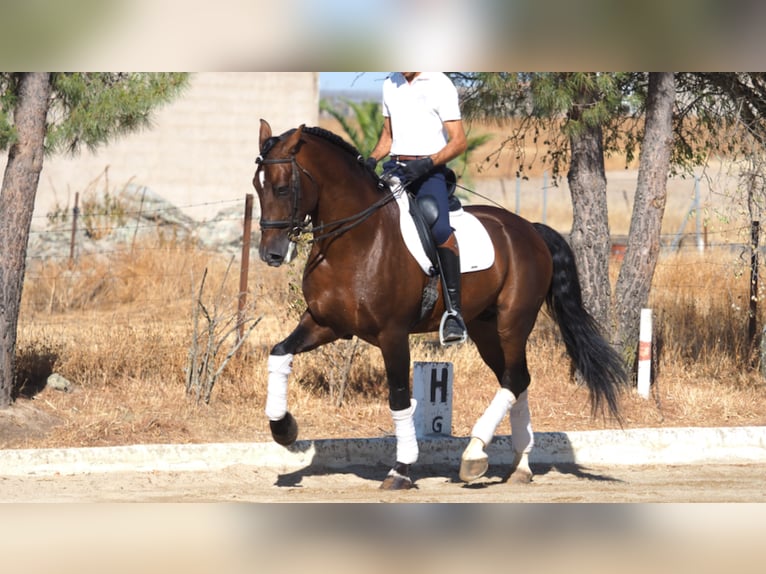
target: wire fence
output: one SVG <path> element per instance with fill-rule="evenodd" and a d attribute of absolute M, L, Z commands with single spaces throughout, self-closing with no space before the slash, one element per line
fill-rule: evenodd
<path fill-rule="evenodd" d="M 246 227 L 247 196 L 239 198 L 210 201 L 180 206 L 165 203 L 160 205 L 129 207 L 116 212 L 112 209 L 92 209 L 87 213 L 88 223 L 84 225 L 85 217 L 76 204 L 69 213 L 60 209 L 56 217 L 36 215 L 30 237 L 26 283 L 59 281 L 67 272 L 64 265 L 77 263 L 78 269 L 85 270 L 99 266 L 102 281 L 106 284 L 111 280 L 115 281 L 124 268 L 124 257 L 138 257 L 146 253 L 160 254 L 164 257 L 173 257 L 176 250 L 193 248 L 197 253 L 211 257 L 243 259 L 243 231 Z M 745 237 L 751 233 L 748 226 L 723 230 L 706 230 L 701 238 L 700 229 L 686 233 L 663 234 L 660 238 L 661 250 L 658 270 L 668 267 L 675 269 L 672 282 L 655 281 L 653 288 L 675 292 L 698 289 L 697 274 L 701 267 L 708 268 L 711 276 L 719 276 L 723 273 L 746 273 L 751 265 L 751 245 L 745 242 L 733 243 L 725 239 L 733 234 Z M 143 271 L 138 267 L 131 272 L 133 277 L 144 277 L 167 283 L 189 284 L 189 272 L 172 269 Z M 164 303 L 150 292 L 136 294 L 132 301 L 133 306 L 155 307 Z M 216 215 L 208 220 L 199 222 L 179 215 L 189 208 L 203 208 Z M 624 245 L 628 238 L 624 236 L 613 236 L 612 245 Z M 692 259 L 673 255 L 700 252 L 702 257 Z M 251 235 L 253 245 L 257 245 L 259 231 L 255 225 Z M 114 316 L 121 325 L 130 323 L 130 316 Z M 621 265 L 620 253 L 614 251 L 612 265 Z M 240 272 L 240 280 L 250 274 L 250 269 Z M 57 319 L 47 318 L 49 325 L 55 324 Z M 722 253 L 726 256 L 706 256 Z M 568 230 L 559 229 L 566 236 Z M 678 280 L 687 276 L 689 281 Z M 72 226 L 79 219 L 79 226 Z"/>

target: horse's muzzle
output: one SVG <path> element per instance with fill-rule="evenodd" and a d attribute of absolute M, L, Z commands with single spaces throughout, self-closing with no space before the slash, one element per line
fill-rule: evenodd
<path fill-rule="evenodd" d="M 277 267 L 283 264 L 285 259 L 282 255 L 275 253 L 261 253 L 260 255 L 262 260 L 270 266 Z"/>
<path fill-rule="evenodd" d="M 281 266 L 284 263 L 290 263 L 294 258 L 296 251 L 295 243 L 291 241 L 287 241 L 284 243 L 280 242 L 276 245 L 268 246 L 262 243 L 259 250 L 259 254 L 261 259 L 270 266 L 277 267 Z"/>

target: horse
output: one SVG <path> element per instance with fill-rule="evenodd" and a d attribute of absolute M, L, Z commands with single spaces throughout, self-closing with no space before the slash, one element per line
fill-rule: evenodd
<path fill-rule="evenodd" d="M 423 293 L 430 279 L 406 248 L 399 223 L 399 207 L 391 192 L 363 162 L 357 150 L 336 134 L 324 129 L 302 125 L 274 137 L 268 121 L 260 120 L 258 163 L 253 181 L 261 207 L 259 257 L 266 264 L 276 267 L 291 261 L 295 242 L 307 232 L 314 233 L 301 282 L 306 308 L 292 332 L 269 351 L 266 410 L 273 441 L 288 447 L 298 438 L 298 423 L 287 407 L 287 386 L 294 356 L 342 338 L 357 337 L 379 348 L 384 362 L 390 409 L 396 436 L 396 460 L 379 487 L 387 491 L 413 488 L 410 469 L 419 456 L 413 416 L 416 405 L 410 394 L 410 334 L 437 331 L 445 308 L 441 285 L 437 286 L 438 299 L 423 313 Z M 469 338 L 501 386 L 483 414 L 478 418 L 461 458 L 459 477 L 468 483 L 484 476 L 489 465 L 486 449 L 502 419 L 510 412 L 513 459 L 510 481 L 526 483 L 533 479 L 528 456 L 534 444 L 527 390 L 531 380 L 526 357 L 527 340 L 544 303 L 557 324 L 574 367 L 589 391 L 592 410 L 619 418 L 618 392 L 627 379 L 622 359 L 600 333 L 599 326 L 583 305 L 574 254 L 562 235 L 542 223 L 532 223 L 497 205 L 468 205 L 464 209 L 480 220 L 490 237 L 496 254 L 490 268 L 461 274 L 463 313 Z"/>

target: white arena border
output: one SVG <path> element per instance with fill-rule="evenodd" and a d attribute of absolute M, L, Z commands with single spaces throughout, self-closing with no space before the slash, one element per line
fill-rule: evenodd
<path fill-rule="evenodd" d="M 290 471 L 308 467 L 338 469 L 354 466 L 391 465 L 395 454 L 395 438 L 299 440 L 289 449 L 272 442 L 262 443 L 168 444 L 60 449 L 22 449 L 0 450 L 0 476 L 42 476 L 118 472 L 184 471 L 219 470 L 230 466 L 241 465 Z M 530 456 L 531 464 L 626 465 L 723 463 L 730 464 L 766 463 L 766 427 L 687 428 L 677 428 L 535 433 L 535 447 Z M 468 438 L 450 437 L 427 437 L 419 440 L 420 454 L 417 464 L 458 466 L 460 455 L 467 444 Z M 488 449 L 491 464 L 511 464 L 511 437 L 497 436 Z"/>

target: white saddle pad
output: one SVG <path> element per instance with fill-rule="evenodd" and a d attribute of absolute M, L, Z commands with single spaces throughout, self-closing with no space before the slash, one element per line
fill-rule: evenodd
<path fill-rule="evenodd" d="M 492 266 L 494 262 L 494 247 L 487 231 L 477 218 L 462 209 L 450 212 L 450 224 L 454 228 L 460 251 L 460 263 L 461 273 L 473 272 L 483 270 Z M 393 192 L 399 206 L 401 231 L 407 247 L 426 275 L 431 275 L 432 264 L 426 254 L 409 210 L 409 201 L 407 195 L 402 188 L 397 186 Z"/>

